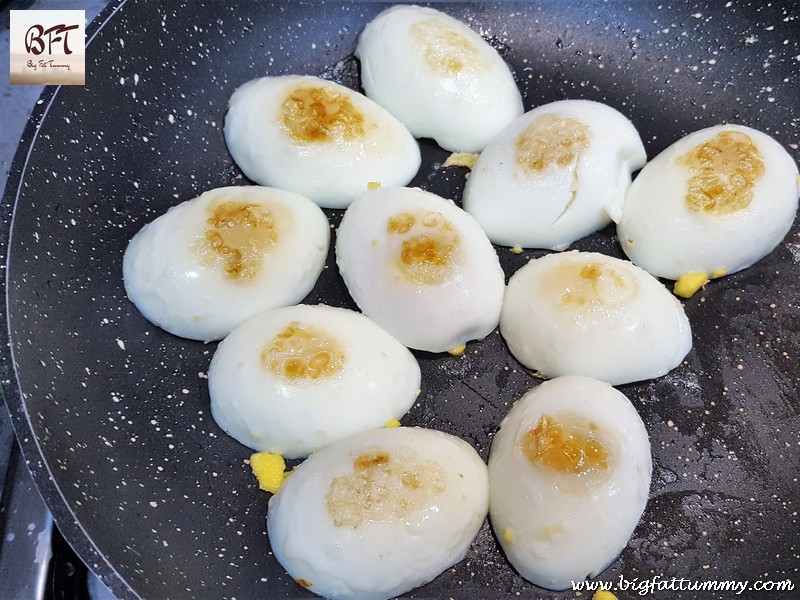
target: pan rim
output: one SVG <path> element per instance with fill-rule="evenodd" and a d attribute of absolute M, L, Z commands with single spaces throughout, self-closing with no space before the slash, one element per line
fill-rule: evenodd
<path fill-rule="evenodd" d="M 23 131 L 11 164 L 0 207 L 0 232 L 7 238 L 0 251 L 5 274 L 0 280 L 0 293 L 3 299 L 0 309 L 0 319 L 5 324 L 0 329 L 0 358 L 3 364 L 3 377 L 0 383 L 0 395 L 7 411 L 26 466 L 58 529 L 91 571 L 103 581 L 119 599 L 140 598 L 93 541 L 75 515 L 54 477 L 36 436 L 31 435 L 32 424 L 21 390 L 15 357 L 9 314 L 10 260 L 16 213 L 29 161 L 43 124 L 63 86 L 46 86 L 36 101 Z M 109 0 L 86 28 L 86 48 L 129 0 Z M 34 464 L 41 465 L 33 469 Z"/>

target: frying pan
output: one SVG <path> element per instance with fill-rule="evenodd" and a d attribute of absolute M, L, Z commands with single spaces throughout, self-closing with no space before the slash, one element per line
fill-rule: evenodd
<path fill-rule="evenodd" d="M 248 183 L 227 154 L 221 130 L 228 97 L 237 86 L 256 76 L 293 73 L 318 74 L 358 89 L 358 65 L 352 54 L 359 31 L 386 5 L 370 2 L 242 2 L 120 2 L 105 8 L 88 30 L 87 85 L 47 89 L 30 121 L 12 168 L 4 205 L 12 209 L 7 274 L 8 332 L 13 374 L 3 388 L 26 459 L 57 524 L 81 557 L 122 598 L 282 598 L 311 596 L 288 577 L 270 553 L 265 524 L 267 501 L 244 462 L 250 452 L 222 433 L 210 417 L 205 372 L 216 345 L 179 340 L 147 323 L 126 299 L 121 278 L 121 257 L 131 235 L 170 206 L 213 187 Z M 788 237 L 766 258 L 748 270 L 714 281 L 684 304 L 693 327 L 694 348 L 681 366 L 663 378 L 620 387 L 640 411 L 652 441 L 654 472 L 650 502 L 626 550 L 599 579 L 779 580 L 798 579 L 798 382 L 800 375 L 800 236 L 796 221 Z M 798 9 L 794 3 L 655 3 L 539 0 L 535 3 L 436 3 L 436 7 L 470 24 L 497 48 L 516 74 L 527 108 L 566 97 L 599 100 L 623 111 L 639 129 L 650 158 L 685 133 L 723 122 L 743 123 L 770 133 L 798 159 Z M 417 353 L 423 372 L 423 394 L 403 423 L 437 428 L 464 437 L 486 458 L 493 434 L 511 404 L 538 381 L 515 361 L 496 332 L 458 357 Z M 485 525 L 465 560 L 409 597 L 573 598 L 534 587 L 513 572 Z M 412 184 L 459 200 L 465 170 L 441 167 L 447 153 L 422 139 L 423 166 Z M 329 267 L 306 301 L 353 307 L 334 266 Z M 621 255 L 611 227 L 574 244 L 573 248 Z M 507 276 L 541 252 L 517 254 L 497 248 Z M 661 591 L 655 598 L 695 598 L 696 592 Z M 342 213 L 327 211 L 335 226 Z"/>

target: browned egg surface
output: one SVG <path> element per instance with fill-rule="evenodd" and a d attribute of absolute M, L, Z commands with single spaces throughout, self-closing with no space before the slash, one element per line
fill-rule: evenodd
<path fill-rule="evenodd" d="M 697 146 L 677 159 L 679 164 L 687 165 L 692 171 L 685 200 L 688 209 L 718 215 L 727 215 L 747 208 L 753 200 L 753 188 L 765 173 L 764 163 L 760 152 L 749 136 L 739 131 L 722 131 L 709 140 Z"/>
<path fill-rule="evenodd" d="M 287 96 L 282 105 L 280 117 L 283 126 L 288 132 L 293 140 L 300 143 L 324 143 L 348 141 L 364 138 L 366 130 L 366 120 L 364 114 L 355 106 L 347 95 L 329 86 L 311 85 L 301 85 L 294 88 Z"/>
<path fill-rule="evenodd" d="M 590 141 L 590 127 L 576 118 L 550 114 L 545 114 L 536 118 L 516 139 L 516 162 L 532 174 L 540 173 L 552 167 L 565 168 L 575 164 L 582 153 L 588 148 Z"/>
<path fill-rule="evenodd" d="M 485 60 L 473 43 L 449 24 L 437 18 L 431 18 L 418 21 L 411 26 L 411 35 L 425 60 L 432 70 L 450 76 L 456 76 L 467 68 L 476 69 L 484 68 Z"/>
<path fill-rule="evenodd" d="M 326 496 L 326 507 L 335 526 L 357 528 L 366 522 L 381 522 L 401 520 L 430 505 L 437 495 L 445 491 L 447 484 L 446 472 L 438 462 L 431 460 L 419 460 L 414 450 L 408 447 L 402 447 L 392 450 L 375 449 L 367 451 L 354 457 L 352 473 L 332 478 Z"/>
<path fill-rule="evenodd" d="M 402 274 L 413 283 L 438 284 L 445 282 L 454 272 L 460 259 L 461 249 L 460 237 L 457 230 L 450 221 L 437 212 L 416 215 L 409 212 L 402 212 L 388 219 L 386 230 L 388 234 L 407 236 L 402 240 L 397 265 Z"/>
<path fill-rule="evenodd" d="M 274 375 L 289 380 L 313 380 L 332 377 L 343 370 L 346 359 L 344 349 L 332 335 L 313 325 L 292 321 L 270 342 L 263 348 L 261 356 L 263 366 Z"/>
<path fill-rule="evenodd" d="M 543 415 L 535 426 L 520 439 L 520 447 L 523 453 L 531 463 L 559 473 L 582 474 L 592 470 L 606 471 L 609 467 L 611 456 L 608 450 L 597 436 L 598 426 L 590 422 L 586 423 L 568 413 L 555 416 Z"/>
<path fill-rule="evenodd" d="M 598 262 L 587 262 L 580 260 L 562 262 L 546 272 L 542 278 L 542 288 L 547 297 L 557 299 L 559 307 L 575 310 L 610 309 L 621 306 L 633 300 L 638 292 L 638 284 L 634 278 L 625 276 L 609 266 Z"/>
<path fill-rule="evenodd" d="M 210 205 L 203 238 L 194 248 L 205 265 L 215 265 L 221 268 L 227 278 L 239 282 L 251 280 L 258 274 L 265 253 L 278 241 L 279 235 L 277 222 L 272 213 L 261 205 L 235 200 L 229 200 Z"/>

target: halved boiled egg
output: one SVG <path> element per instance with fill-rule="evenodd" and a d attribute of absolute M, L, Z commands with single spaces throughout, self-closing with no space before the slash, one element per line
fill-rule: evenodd
<path fill-rule="evenodd" d="M 522 100 L 511 71 L 496 50 L 467 25 L 441 12 L 427 7 L 398 5 L 384 11 L 368 24 L 359 38 L 355 53 L 361 62 L 362 83 L 366 94 L 401 120 L 415 136 L 433 138 L 441 147 L 451 151 L 474 152 L 482 150 L 491 139 L 523 112 Z"/>
<path fill-rule="evenodd" d="M 575 251 L 559 254 L 552 254 L 531 261 L 512 276 L 507 287 L 499 328 L 513 356 L 524 365 L 551 377 L 563 375 L 585 375 L 616 385 L 660 376 L 679 365 L 692 346 L 690 325 L 681 304 L 658 280 L 630 262 L 601 254 Z"/>
<path fill-rule="evenodd" d="M 325 208 L 344 208 L 372 183 L 390 186 L 408 184 L 420 168 L 419 145 L 403 124 L 383 108 L 365 96 L 336 83 L 309 76 L 276 76 L 253 80 L 239 87 L 231 97 L 225 120 L 224 134 L 231 156 L 247 177 L 259 184 L 283 188 L 303 194 Z"/>
<path fill-rule="evenodd" d="M 310 292 L 323 268 L 329 246 L 330 230 L 327 218 L 318 206 L 301 195 L 283 190 L 253 186 L 216 188 L 174 207 L 141 229 L 130 241 L 123 259 L 124 285 L 129 298 L 147 319 L 170 333 L 186 338 L 205 341 L 220 339 L 237 326 L 258 313 L 269 309 L 298 303 Z"/>
<path fill-rule="evenodd" d="M 581 376 L 564 376 L 540 384 L 517 401 L 502 422 L 492 444 L 488 465 L 490 485 L 490 523 L 509 561 L 522 576 L 536 585 L 553 590 L 569 589 L 572 584 L 597 575 L 610 565 L 625 547 L 644 511 L 648 498 L 652 467 L 650 446 L 646 429 L 636 410 L 625 396 L 608 384 Z"/>
<path fill-rule="evenodd" d="M 388 599 L 425 584 L 462 559 L 485 519 L 488 506 L 488 482 L 486 466 L 473 448 L 461 439 L 435 430 L 399 427 L 356 434 L 314 453 L 295 469 L 269 503 L 267 525 L 271 549 L 278 561 L 298 583 L 312 592 L 329 599 Z"/>
<path fill-rule="evenodd" d="M 389 421 L 401 418 L 413 404 L 420 390 L 420 370 L 416 360 L 408 350 L 364 315 L 350 310 L 325 306 L 298 305 L 265 312 L 239 326 L 219 344 L 207 372 L 212 415 L 222 429 L 243 444 L 255 450 L 277 453 L 290 458 L 301 457 L 355 432 L 382 427 Z"/>
<path fill-rule="evenodd" d="M 700 130 L 686 136 L 663 151 L 642 169 L 627 194 L 617 231 L 622 248 L 632 261 L 654 275 L 676 280 L 685 274 L 702 274 L 709 278 L 717 277 L 747 268 L 773 250 L 789 231 L 797 211 L 800 188 L 797 165 L 785 149 L 771 137 L 752 128 L 736 125 L 721 125 Z"/>
<path fill-rule="evenodd" d="M 563 249 L 573 242 L 606 226 L 619 217 L 626 192 L 631 182 L 631 173 L 645 165 L 646 153 L 634 125 L 618 111 L 601 103 L 585 100 L 565 100 L 544 105 L 530 111 L 512 123 L 486 147 L 473 168 L 464 190 L 463 206 L 483 227 L 491 241 L 497 244 L 527 248 Z"/>
<path fill-rule="evenodd" d="M 496 327 L 499 319 L 504 290 L 504 276 L 496 252 L 475 220 L 449 200 L 419 189 L 401 188 L 383 188 L 363 194 L 347 209 L 337 233 L 336 257 L 340 272 L 351 295 L 361 310 L 404 344 L 412 348 L 436 352 L 451 350 L 470 340 L 485 337 Z"/>

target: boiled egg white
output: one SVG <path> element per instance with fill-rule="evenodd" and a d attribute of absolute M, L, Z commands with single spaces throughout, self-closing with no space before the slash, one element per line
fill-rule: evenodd
<path fill-rule="evenodd" d="M 325 208 L 344 208 L 371 184 L 403 186 L 410 182 L 419 169 L 421 157 L 417 142 L 402 123 L 369 98 L 339 84 L 314 77 L 288 75 L 262 78 L 245 83 L 234 92 L 230 100 L 224 126 L 225 139 L 233 159 L 248 178 L 262 185 L 284 188 L 303 194 Z"/>
<path fill-rule="evenodd" d="M 619 217 L 626 192 L 631 182 L 631 174 L 645 164 L 646 154 L 638 132 L 628 119 L 610 106 L 587 100 L 565 100 L 544 105 L 529 111 L 510 125 L 485 148 L 473 168 L 464 190 L 463 206 L 483 227 L 491 241 L 497 244 L 527 248 L 563 249 L 571 243 L 608 225 Z"/>
<path fill-rule="evenodd" d="M 571 584 L 597 575 L 613 562 L 627 544 L 645 508 L 648 498 L 652 467 L 651 453 L 647 432 L 636 410 L 625 396 L 608 384 L 581 376 L 565 376 L 540 384 L 517 401 L 503 421 L 493 441 L 488 462 L 490 486 L 490 523 L 508 560 L 523 577 L 540 587 L 556 590 L 570 589 Z"/>
<path fill-rule="evenodd" d="M 488 506 L 488 482 L 486 466 L 472 447 L 461 439 L 436 430 L 400 427 L 356 434 L 313 454 L 293 471 L 269 502 L 267 524 L 271 550 L 279 562 L 298 583 L 318 595 L 335 600 L 368 598 L 376 600 L 392 598 L 428 582 L 462 559 L 485 520 Z"/>
<path fill-rule="evenodd" d="M 510 69 L 497 52 L 477 33 L 465 24 L 441 12 L 427 7 L 398 5 L 384 11 L 366 26 L 359 38 L 355 53 L 361 62 L 362 84 L 367 95 L 388 110 L 404 123 L 416 137 L 433 138 L 442 148 L 453 151 L 474 152 L 482 150 L 490 140 L 523 112 L 522 100 Z"/>
<path fill-rule="evenodd" d="M 797 164 L 778 142 L 766 134 L 748 127 L 736 125 L 721 125 L 696 131 L 674 143 L 649 162 L 639 174 L 627 194 L 617 230 L 622 248 L 632 261 L 656 276 L 674 279 L 689 273 L 701 273 L 711 277 L 717 277 L 747 268 L 771 252 L 788 233 L 797 211 L 800 188 Z"/>
<path fill-rule="evenodd" d="M 213 418 L 225 432 L 252 449 L 280 454 L 288 458 L 299 458 L 355 432 L 382 427 L 389 421 L 401 418 L 413 404 L 420 390 L 420 370 L 416 360 L 408 350 L 364 315 L 350 310 L 325 306 L 296 305 L 265 312 L 239 326 L 218 345 L 208 371 L 208 382 Z"/>
<path fill-rule="evenodd" d="M 499 328 L 513 356 L 528 368 L 535 369 L 545 376 L 585 375 L 616 385 L 661 376 L 680 364 L 692 346 L 690 326 L 682 305 L 660 282 L 640 268 L 627 261 L 596 253 L 572 251 L 560 254 L 552 254 L 531 261 L 512 276 L 507 287 Z"/>
<path fill-rule="evenodd" d="M 204 341 L 220 339 L 241 323 L 264 310 L 298 303 L 310 292 L 323 268 L 329 245 L 330 230 L 328 220 L 318 206 L 303 196 L 287 191 L 256 186 L 216 188 L 174 207 L 145 226 L 132 238 L 124 254 L 123 271 L 125 289 L 129 298 L 147 319 L 172 334 L 186 338 Z"/>
<path fill-rule="evenodd" d="M 403 188 L 381 188 L 362 195 L 347 209 L 337 232 L 336 258 L 340 273 L 351 295 L 362 311 L 404 344 L 412 348 L 434 352 L 451 350 L 470 340 L 485 337 L 496 327 L 499 319 L 504 290 L 504 276 L 496 252 L 475 220 L 449 200 L 419 189 Z"/>

